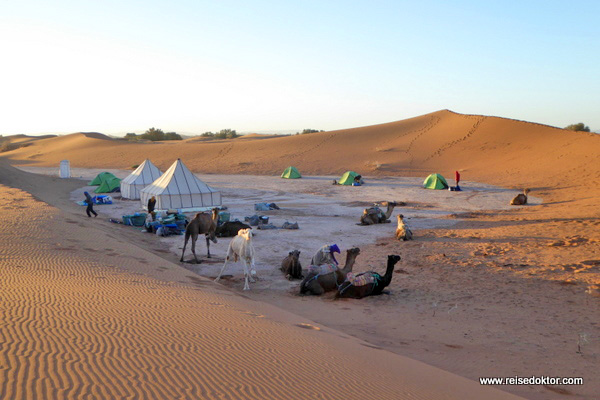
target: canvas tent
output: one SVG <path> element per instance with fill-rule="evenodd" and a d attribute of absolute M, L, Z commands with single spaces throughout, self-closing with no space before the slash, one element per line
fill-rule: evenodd
<path fill-rule="evenodd" d="M 135 171 L 121 181 L 120 186 L 121 194 L 122 198 L 131 199 L 140 199 L 140 190 L 149 185 L 161 176 L 162 172 L 147 158 Z"/>
<path fill-rule="evenodd" d="M 359 174 L 353 171 L 348 171 L 343 174 L 341 178 L 338 182 L 338 184 L 343 185 L 352 185 L 356 176 L 359 176 Z"/>
<path fill-rule="evenodd" d="M 175 209 L 180 209 L 183 211 L 195 211 L 220 206 L 222 203 L 220 191 L 214 189 L 209 186 L 198 178 L 178 158 L 163 175 L 147 186 L 140 191 L 140 199 L 143 207 L 145 208 L 149 199 L 154 195 L 156 198 L 156 210 Z"/>
<path fill-rule="evenodd" d="M 445 179 L 442 175 L 435 173 L 433 173 L 428 176 L 423 183 L 424 188 L 431 189 L 437 189 L 439 190 L 448 189 L 449 185 L 447 183 Z"/>
<path fill-rule="evenodd" d="M 299 172 L 295 167 L 291 166 L 284 170 L 281 176 L 281 178 L 290 179 L 296 179 L 301 178 L 301 174 Z"/>
<path fill-rule="evenodd" d="M 101 172 L 88 184 L 91 186 L 96 186 L 101 185 L 101 183 L 105 180 L 109 178 L 116 178 L 112 173 L 108 172 Z"/>
<path fill-rule="evenodd" d="M 118 191 L 120 190 L 120 186 L 121 180 L 118 178 L 113 176 L 111 177 L 106 177 L 94 192 L 97 193 L 109 193 L 113 192 Z"/>

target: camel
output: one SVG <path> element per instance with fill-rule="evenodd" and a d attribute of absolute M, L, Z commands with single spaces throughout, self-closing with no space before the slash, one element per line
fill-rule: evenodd
<path fill-rule="evenodd" d="M 184 245 L 181 257 L 180 262 L 184 261 L 184 257 L 186 246 L 191 236 L 192 242 L 191 249 L 196 263 L 200 263 L 195 252 L 195 247 L 198 235 L 204 233 L 206 238 L 207 252 L 207 258 L 211 258 L 209 240 L 216 244 L 217 243 L 216 232 L 218 213 L 218 209 L 214 208 L 212 211 L 212 216 L 207 213 L 197 213 L 195 217 L 190 222 L 186 227 L 185 234 Z"/>
<path fill-rule="evenodd" d="M 388 255 L 387 264 L 385 275 L 382 276 L 372 270 L 355 276 L 349 273 L 347 278 L 351 278 L 351 281 L 348 279 L 339 286 L 336 298 L 354 298 L 358 299 L 369 296 L 373 296 L 382 294 L 385 287 L 389 286 L 391 282 L 395 265 L 396 265 L 401 258 L 399 255 Z M 363 280 L 363 284 L 359 286 L 354 283 Z"/>
<path fill-rule="evenodd" d="M 303 279 L 304 277 L 302 273 L 302 268 L 299 260 L 300 250 L 296 250 L 289 252 L 289 255 L 283 260 L 280 269 L 287 275 L 285 275 L 288 280 L 299 279 Z"/>
<path fill-rule="evenodd" d="M 250 282 L 254 283 L 256 275 L 255 264 L 255 252 L 252 240 L 252 228 L 242 229 L 238 232 L 238 235 L 233 238 L 229 244 L 227 255 L 222 268 L 218 276 L 214 282 L 218 282 L 225 269 L 228 261 L 233 257 L 233 261 L 237 262 L 238 258 L 242 260 L 244 264 L 244 270 L 245 284 L 243 290 L 250 290 L 249 283 Z"/>
<path fill-rule="evenodd" d="M 375 204 L 374 207 L 368 208 L 363 211 L 363 215 L 361 216 L 359 225 L 370 225 L 384 223 L 390 223 L 390 218 L 395 207 L 398 204 L 394 202 L 382 202 L 381 205 L 386 206 L 387 204 L 387 209 L 385 213 L 380 209 L 378 204 Z"/>
<path fill-rule="evenodd" d="M 530 191 L 530 189 L 525 188 L 522 194 L 519 194 L 511 200 L 510 205 L 522 205 L 527 204 L 527 196 Z"/>
<path fill-rule="evenodd" d="M 397 215 L 397 223 L 398 223 L 396 231 L 396 239 L 399 240 L 407 241 L 408 240 L 412 240 L 413 236 L 412 232 L 409 227 L 405 224 L 403 218 L 404 218 L 402 214 L 398 214 L 400 215 Z"/>
<path fill-rule="evenodd" d="M 239 221 L 226 221 L 221 226 L 217 226 L 216 231 L 216 237 L 235 237 L 240 229 L 247 229 L 252 227 L 246 224 Z"/>
<path fill-rule="evenodd" d="M 305 277 L 300 286 L 300 294 L 307 294 L 320 295 L 326 292 L 336 290 L 339 284 L 341 284 L 346 279 L 346 275 L 351 272 L 357 256 L 361 253 L 359 248 L 352 248 L 347 250 L 346 262 L 344 268 L 342 269 L 335 267 L 333 272 L 327 273 L 309 273 L 307 277 Z"/>

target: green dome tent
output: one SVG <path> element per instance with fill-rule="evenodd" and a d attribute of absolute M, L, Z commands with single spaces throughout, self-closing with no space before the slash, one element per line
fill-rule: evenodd
<path fill-rule="evenodd" d="M 442 175 L 435 173 L 433 173 L 428 176 L 423 183 L 424 188 L 442 190 L 450 188 L 445 179 Z"/>
<path fill-rule="evenodd" d="M 114 177 L 108 177 L 100 184 L 98 188 L 95 189 L 95 193 L 110 193 L 116 191 L 116 189 L 120 189 L 121 178 L 120 180 L 119 178 L 112 176 Z"/>
<path fill-rule="evenodd" d="M 101 172 L 88 184 L 91 186 L 96 186 L 101 185 L 103 181 L 109 178 L 116 178 L 112 173 L 108 172 Z"/>
<path fill-rule="evenodd" d="M 301 174 L 299 172 L 295 167 L 291 166 L 284 170 L 281 176 L 281 178 L 290 179 L 296 179 L 301 178 Z"/>
<path fill-rule="evenodd" d="M 354 181 L 355 177 L 359 176 L 359 174 L 353 171 L 348 171 L 343 174 L 341 178 L 338 182 L 338 184 L 343 185 L 352 185 Z"/>

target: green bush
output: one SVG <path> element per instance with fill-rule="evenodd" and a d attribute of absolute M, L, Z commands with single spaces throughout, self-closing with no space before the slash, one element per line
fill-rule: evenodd
<path fill-rule="evenodd" d="M 579 131 L 590 132 L 590 128 L 583 123 L 579 122 L 581 123 L 573 124 L 572 124 L 564 128 L 564 129 L 574 131 Z"/>

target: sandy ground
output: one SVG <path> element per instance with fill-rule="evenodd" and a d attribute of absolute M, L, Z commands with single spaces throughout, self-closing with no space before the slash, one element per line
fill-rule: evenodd
<path fill-rule="evenodd" d="M 257 202 L 276 202 L 282 209 L 261 213 L 278 227 L 285 221 L 299 222 L 300 230 L 258 230 L 255 239 L 259 279 L 244 296 L 266 302 L 366 341 L 374 346 L 417 359 L 474 380 L 481 376 L 582 376 L 586 378 L 586 387 L 562 386 L 506 386 L 502 389 L 533 399 L 553 399 L 560 393 L 590 396 L 599 388 L 593 374 L 600 352 L 596 317 L 600 311 L 597 299 L 578 285 L 532 277 L 524 261 L 519 255 L 519 263 L 509 264 L 511 246 L 501 241 L 492 244 L 470 229 L 468 237 L 462 232 L 475 216 L 496 214 L 514 208 L 508 205 L 516 191 L 473 182 L 463 182 L 464 192 L 422 190 L 419 178 L 372 178 L 362 187 L 332 186 L 332 177 L 307 177 L 300 180 L 283 180 L 277 177 L 259 176 L 232 176 L 207 174 L 200 178 L 223 191 L 224 203 L 235 219 L 254 214 L 253 204 Z M 354 271 L 374 269 L 383 272 L 387 254 L 400 254 L 404 259 L 399 263 L 388 295 L 362 300 L 333 300 L 331 295 L 315 298 L 297 296 L 299 281 L 288 282 L 277 267 L 291 249 L 301 249 L 301 263 L 306 267 L 315 250 L 329 242 L 337 242 L 343 250 L 356 246 L 362 249 Z M 404 214 L 415 233 L 415 241 L 402 243 L 393 239 L 395 223 L 367 227 L 355 225 L 364 207 L 380 200 L 404 201 L 406 205 L 395 209 L 392 218 L 399 213 Z M 112 231 L 177 264 L 183 242 L 181 235 L 161 238 L 136 228 L 110 224 Z M 212 259 L 207 259 L 204 241 L 198 243 L 201 264 L 181 263 L 184 268 L 211 279 L 216 276 L 223 262 L 229 239 L 223 238 L 211 246 Z M 115 218 L 140 210 L 140 202 L 120 199 L 116 193 L 115 204 L 95 206 L 102 219 Z M 241 294 L 243 285 L 242 264 L 229 264 L 223 284 Z M 83 192 L 94 188 L 83 185 L 70 193 L 70 201 L 80 200 Z M 80 169 L 77 174 L 87 182 L 101 171 Z M 542 199 L 532 197 L 527 208 L 542 206 Z M 20 167 L 32 171 L 54 174 L 52 169 Z M 124 177 L 129 171 L 113 170 L 117 176 Z M 585 350 L 577 354 L 579 341 Z M 530 263 L 534 266 L 536 255 L 532 253 Z"/>
<path fill-rule="evenodd" d="M 127 398 L 182 399 L 209 398 L 247 399 L 283 398 L 361 399 L 374 397 L 392 399 L 510 399 L 516 397 L 390 352 L 265 303 L 253 301 L 189 272 L 131 243 L 118 232 L 112 232 L 109 222 L 85 218 L 63 193 L 50 194 L 52 187 L 75 188 L 76 180 L 63 181 L 29 175 L 0 165 L 0 214 L 5 228 L 0 233 L 2 265 L 1 363 L 0 399 L 87 399 Z M 31 189 L 35 196 L 46 193 L 46 200 L 61 205 L 61 210 L 37 200 L 25 191 L 8 186 L 17 184 Z"/>
<path fill-rule="evenodd" d="M 256 267 L 266 279 L 254 286 L 279 290 L 288 287 L 281 279 L 277 269 L 290 250 L 301 250 L 301 264 L 308 266 L 314 253 L 323 245 L 336 243 L 343 251 L 341 258 L 342 265 L 346 249 L 374 244 L 380 239 L 393 237 L 396 227 L 396 215 L 400 213 L 404 215 L 406 223 L 414 230 L 442 228 L 448 228 L 457 224 L 459 220 L 447 218 L 452 215 L 477 211 L 492 212 L 510 209 L 509 201 L 515 194 L 514 190 L 500 188 L 474 182 L 462 182 L 463 192 L 422 189 L 422 178 L 370 178 L 367 184 L 359 187 L 332 185 L 333 176 L 306 176 L 302 179 L 288 180 L 277 177 L 246 175 L 219 175 L 207 174 L 200 178 L 210 185 L 222 191 L 223 204 L 231 214 L 231 218 L 243 221 L 245 217 L 257 214 L 270 217 L 268 222 L 279 228 L 286 222 L 297 222 L 301 228 L 297 231 L 284 229 L 266 230 L 255 229 Z M 203 265 L 186 267 L 204 276 L 216 276 L 224 259 L 230 238 L 221 238 L 217 244 L 211 243 L 212 260 L 206 259 L 205 239 L 198 240 L 198 254 Z M 390 223 L 366 227 L 356 225 L 364 208 L 381 201 L 393 201 L 406 203 L 395 208 Z M 113 204 L 94 206 L 100 217 L 122 220 L 122 216 L 144 211 L 139 201 L 121 199 L 119 193 L 112 193 Z M 183 238 L 174 235 L 166 238 L 157 236 L 156 240 L 168 248 L 176 256 L 180 256 L 183 248 Z M 72 171 L 74 177 L 89 182 L 103 170 L 78 168 Z M 56 169 L 39 167 L 18 167 L 23 171 L 54 176 L 58 175 Z M 92 194 L 96 187 L 85 186 L 71 192 L 70 199 L 75 202 L 84 199 L 84 190 Z M 281 210 L 255 211 L 253 205 L 260 202 L 276 203 Z M 242 264 L 228 266 L 228 274 L 233 274 L 241 286 Z M 106 171 L 124 179 L 132 171 L 111 169 Z M 529 205 L 541 204 L 541 198 L 529 197 Z M 191 258 L 190 248 L 188 244 L 186 260 Z M 194 213 L 187 213 L 188 217 L 193 217 Z"/>

